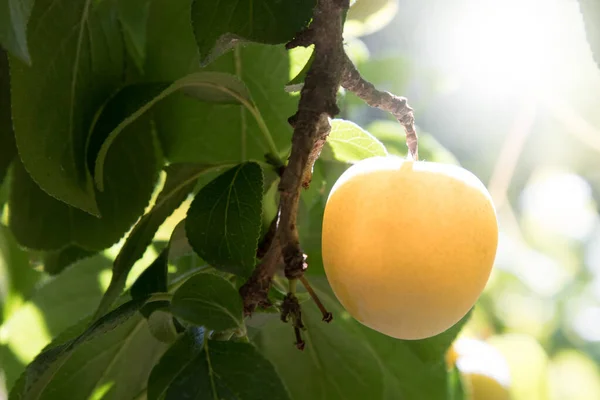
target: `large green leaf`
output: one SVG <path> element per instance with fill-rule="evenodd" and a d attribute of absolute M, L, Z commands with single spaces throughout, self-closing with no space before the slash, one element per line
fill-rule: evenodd
<path fill-rule="evenodd" d="M 339 119 L 332 120 L 332 128 L 327 140 L 328 145 L 332 148 L 334 157 L 339 161 L 348 162 L 355 162 L 366 158 L 378 156 L 387 156 L 387 151 L 384 145 L 371 134 L 353 122 Z"/>
<path fill-rule="evenodd" d="M 97 111 L 107 99 L 123 83 L 124 51 L 121 31 L 113 4 L 107 1 L 77 0 L 68 1 L 36 0 L 27 30 L 32 65 L 28 65 L 11 56 L 12 110 L 17 146 L 25 167 L 43 190 L 60 200 L 94 215 L 98 215 L 103 211 L 96 201 L 92 180 L 86 168 L 86 145 L 91 124 Z"/>
<path fill-rule="evenodd" d="M 11 399 L 86 399 L 92 397 L 102 391 L 102 399 L 133 399 L 145 390 L 151 368 L 166 349 L 165 345 L 153 338 L 148 329 L 146 322 L 136 310 L 141 303 L 131 302 L 125 304 L 95 323 L 74 339 L 65 342 L 61 336 L 28 367 L 26 380 L 16 386 L 11 393 Z M 133 359 L 136 364 L 134 369 L 131 365 Z M 19 396 L 19 389 L 24 390 Z M 82 328 L 80 324 L 75 330 Z"/>
<path fill-rule="evenodd" d="M 231 273 L 246 277 L 250 275 L 255 265 L 256 252 L 261 226 L 263 179 L 262 169 L 257 163 L 249 162 L 237 166 L 224 173 L 201 189 L 195 197 L 188 211 L 186 222 L 186 230 L 188 239 L 192 247 L 203 259 L 216 268 Z"/>
<path fill-rule="evenodd" d="M 87 250 L 75 245 L 69 245 L 58 250 L 47 252 L 43 252 L 40 257 L 45 271 L 49 274 L 54 275 L 61 273 L 65 269 L 77 261 L 94 255 L 96 251 Z"/>
<path fill-rule="evenodd" d="M 129 127 L 126 134 L 120 135 L 108 157 L 106 164 L 107 186 L 105 192 L 97 192 L 98 204 L 102 217 L 98 218 L 55 199 L 40 189 L 20 163 L 15 163 L 9 202 L 10 207 L 9 224 L 18 241 L 24 246 L 39 250 L 53 250 L 60 249 L 68 245 L 76 245 L 88 250 L 98 250 L 108 247 L 118 241 L 132 226 L 149 202 L 158 174 L 158 159 L 153 142 L 149 133 L 150 125 L 148 120 L 142 119 Z"/>
<path fill-rule="evenodd" d="M 7 360 L 4 356 L 10 353 L 14 354 L 20 362 L 26 364 L 56 336 L 69 327 L 88 315 L 97 304 L 102 295 L 101 277 L 110 271 L 111 261 L 100 254 L 79 262 L 56 277 L 43 283 L 20 307 L 13 311 L 8 319 L 3 324 L 2 329 L 6 336 L 6 340 L 0 348 L 0 359 Z M 22 371 L 23 366 L 5 364 L 7 383 L 9 387 Z M 28 272 L 24 270 L 19 273 Z"/>
<path fill-rule="evenodd" d="M 158 102 L 176 91 L 180 91 L 201 101 L 224 104 L 242 104 L 256 114 L 255 109 L 247 89 L 243 83 L 233 75 L 219 72 L 198 72 L 186 76 L 169 85 L 163 84 L 155 84 L 135 85 L 127 87 L 118 93 L 105 107 L 100 117 L 96 127 L 100 126 L 100 129 L 95 129 L 92 138 L 92 143 L 102 143 L 96 159 L 94 168 L 96 184 L 101 191 L 104 186 L 104 166 L 107 155 L 112 144 L 124 130 Z"/>
<path fill-rule="evenodd" d="M 208 273 L 201 273 L 190 278 L 174 293 L 170 308 L 174 315 L 198 326 L 203 326 L 208 330 L 222 331 L 230 329 L 244 329 L 242 301 L 238 293 L 231 283 L 219 276 Z"/>
<path fill-rule="evenodd" d="M 30 297 L 36 285 L 43 276 L 39 271 L 34 270 L 30 264 L 27 252 L 20 248 L 9 229 L 3 225 L 0 225 L 0 326 L 20 304 Z"/>
<path fill-rule="evenodd" d="M 258 2 L 248 2 L 233 0 L 224 0 L 214 3 L 201 0 L 194 0 L 192 4 L 192 21 L 196 40 L 203 63 L 207 63 L 231 48 L 236 41 L 243 40 L 269 44 L 277 44 L 289 41 L 303 28 L 307 25 L 312 15 L 316 0 L 290 0 L 286 1 L 274 0 L 265 0 Z"/>
<path fill-rule="evenodd" d="M 123 291 L 128 275 L 136 261 L 140 259 L 151 242 L 160 226 L 181 204 L 193 189 L 196 182 L 200 176 L 214 169 L 214 167 L 204 165 L 186 164 L 173 164 L 165 168 L 167 175 L 166 181 L 156 200 L 154 207 L 139 220 L 128 237 L 115 260 L 113 267 L 113 272 L 110 284 L 96 312 L 96 317 L 104 314 Z"/>
<path fill-rule="evenodd" d="M 443 400 L 448 399 L 448 389 L 446 365 L 444 359 L 446 349 L 440 346 L 440 340 L 445 343 L 457 335 L 461 325 L 451 328 L 442 339 L 435 337 L 420 341 L 403 341 L 385 336 L 358 323 L 338 304 L 324 279 L 312 279 L 313 286 L 328 309 L 334 313 L 334 320 L 328 325 L 321 321 L 322 317 L 314 305 L 308 303 L 303 305 L 303 317 L 307 328 L 305 332 L 306 346 L 303 353 L 297 351 L 293 343 L 291 327 L 275 319 L 267 323 L 257 334 L 254 340 L 269 360 L 273 362 L 290 390 L 293 399 L 320 398 L 343 398 L 348 400 L 369 398 L 410 400 L 414 399 Z M 427 357 L 423 357 L 423 348 L 428 348 Z"/>
<path fill-rule="evenodd" d="M 137 67 L 142 71 L 145 60 L 146 52 L 146 36 L 147 22 L 151 0 L 134 0 L 122 1 L 117 0 L 116 2 L 119 18 L 123 27 L 124 38 L 126 47 L 130 56 L 134 61 Z"/>
<path fill-rule="evenodd" d="M 155 106 L 156 125 L 166 156 L 173 162 L 197 162 L 206 163 L 229 162 L 235 163 L 251 160 L 262 160 L 266 153 L 282 153 L 290 147 L 292 130 L 287 120 L 297 109 L 297 98 L 282 90 L 289 79 L 289 57 L 283 46 L 252 45 L 240 47 L 221 57 L 204 70 L 225 72 L 237 75 L 247 86 L 264 122 L 262 127 L 244 106 L 236 105 L 219 105 L 199 102 L 180 93 L 175 93 Z M 200 70 L 198 54 L 190 24 L 190 9 L 189 0 L 153 0 L 149 21 L 147 62 L 144 68 L 148 81 L 174 81 L 186 75 Z"/>
<path fill-rule="evenodd" d="M 10 79 L 8 67 L 8 60 L 7 55 L 0 47 L 0 183 L 2 183 L 10 164 L 17 154 L 17 150 L 13 130 L 10 109 L 11 111 L 10 98 Z"/>
<path fill-rule="evenodd" d="M 0 45 L 16 56 L 29 64 L 31 61 L 27 41 L 27 28 L 30 15 L 34 0 L 0 0 Z"/>
<path fill-rule="evenodd" d="M 596 64 L 600 67 L 600 4 L 594 0 L 578 0 L 585 26 L 586 35 Z"/>
<path fill-rule="evenodd" d="M 272 365 L 251 344 L 226 341 L 215 341 L 206 339 L 203 328 L 190 328 L 164 355 L 151 373 L 148 385 L 148 400 L 198 399 L 246 400 L 282 400 L 289 399 L 289 395 Z"/>

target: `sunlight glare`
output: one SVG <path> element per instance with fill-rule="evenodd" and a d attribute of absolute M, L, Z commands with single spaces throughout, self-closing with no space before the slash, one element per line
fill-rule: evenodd
<path fill-rule="evenodd" d="M 567 2 L 563 0 L 509 0 L 501 2 L 490 0 L 464 2 L 462 10 L 458 11 L 447 41 L 447 47 L 443 50 L 449 67 L 462 80 L 474 84 L 482 89 L 502 92 L 514 90 L 537 93 L 557 83 L 556 79 L 565 79 L 565 71 L 572 62 L 569 58 L 574 41 L 581 41 L 583 33 L 576 20 L 576 2 Z"/>

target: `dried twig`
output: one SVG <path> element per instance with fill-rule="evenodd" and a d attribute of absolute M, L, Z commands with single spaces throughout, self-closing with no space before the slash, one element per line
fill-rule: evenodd
<path fill-rule="evenodd" d="M 406 134 L 406 140 L 409 152 L 413 160 L 418 160 L 418 142 L 414 122 L 414 117 L 412 108 L 408 104 L 406 98 L 394 95 L 385 91 L 380 91 L 372 84 L 363 78 L 350 59 L 345 55 L 344 69 L 341 84 L 344 88 L 352 92 L 364 101 L 370 106 L 376 108 L 389 112 L 401 123 L 405 130 Z"/>

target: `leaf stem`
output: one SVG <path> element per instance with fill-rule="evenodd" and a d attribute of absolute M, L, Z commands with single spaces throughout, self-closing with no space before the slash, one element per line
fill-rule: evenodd
<path fill-rule="evenodd" d="M 146 302 L 146 303 L 157 302 L 166 301 L 171 302 L 173 295 L 170 293 L 153 293 L 150 297 Z"/>

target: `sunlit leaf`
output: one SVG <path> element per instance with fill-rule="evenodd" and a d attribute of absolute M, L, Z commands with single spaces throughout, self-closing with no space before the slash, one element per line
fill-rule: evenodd
<path fill-rule="evenodd" d="M 90 313 L 98 303 L 102 295 L 102 288 L 99 282 L 99 277 L 102 272 L 110 270 L 111 261 L 100 254 L 78 262 L 73 266 L 54 278 L 39 285 L 34 293 L 29 292 L 30 297 L 20 307 L 13 311 L 2 327 L 7 339 L 0 348 L 0 352 L 10 352 L 21 362 L 26 364 L 55 337 L 70 326 L 75 324 Z M 6 376 L 8 386 L 12 384 L 24 366 L 12 365 L 6 361 Z M 4 364 L 4 354 L 0 354 Z M 26 269 L 19 273 L 27 273 Z M 13 264 L 17 267 L 22 264 Z"/>
<path fill-rule="evenodd" d="M 378 156 L 387 156 L 387 151 L 383 144 L 372 135 L 351 121 L 337 119 L 332 121 L 332 126 L 331 131 L 326 141 L 332 149 L 335 159 L 346 162 L 355 162 L 366 158 Z"/>
<path fill-rule="evenodd" d="M 136 397 L 146 386 L 148 376 L 152 367 L 167 347 L 152 337 L 148 329 L 145 321 L 136 310 L 141 303 L 129 302 L 118 308 L 95 323 L 74 339 L 68 340 L 73 334 L 68 331 L 58 339 L 28 367 L 26 379 L 17 384 L 11 393 L 11 398 L 30 399 L 71 398 L 89 398 L 99 389 L 110 383 L 110 388 L 102 398 L 115 400 Z M 79 324 L 73 331 L 81 330 L 84 324 Z M 136 368 L 131 368 L 131 360 L 136 360 Z M 19 398 L 19 391 L 24 394 Z"/>

